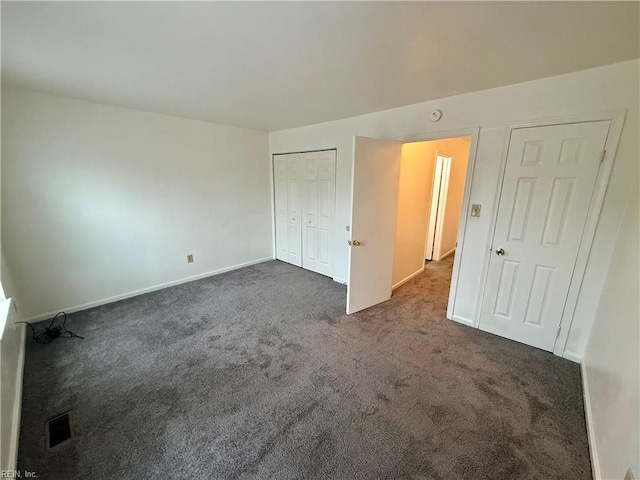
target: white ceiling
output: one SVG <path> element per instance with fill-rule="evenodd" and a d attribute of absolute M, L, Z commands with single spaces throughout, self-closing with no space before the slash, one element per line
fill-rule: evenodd
<path fill-rule="evenodd" d="M 270 131 L 352 116 L 423 101 L 570 72 L 639 57 L 639 2 L 469 2 L 255 2 L 1 2 L 2 25 L 2 82 L 77 98 L 192 118 Z"/>

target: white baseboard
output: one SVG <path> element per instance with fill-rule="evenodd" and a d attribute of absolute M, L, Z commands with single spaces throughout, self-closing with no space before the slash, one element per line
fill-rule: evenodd
<path fill-rule="evenodd" d="M 456 249 L 455 246 L 454 248 L 447 252 L 441 255 L 437 261 L 441 261 L 448 257 L 449 256 L 455 253 Z"/>
<path fill-rule="evenodd" d="M 395 284 L 392 286 L 392 290 L 394 290 L 402 285 L 406 283 L 424 271 L 424 265 L 423 267 L 408 276 Z"/>
<path fill-rule="evenodd" d="M 9 468 L 17 471 L 17 463 L 21 415 L 24 370 L 26 337 L 26 324 L 16 324 L 15 328 L 21 328 L 19 354 L 17 369 L 15 394 L 13 412 L 13 420 L 11 434 L 11 441 L 9 459 Z"/>
<path fill-rule="evenodd" d="M 333 280 L 334 281 L 343 285 L 347 285 L 347 280 L 342 279 L 338 277 L 334 277 Z"/>
<path fill-rule="evenodd" d="M 566 359 L 576 363 L 581 364 L 583 359 L 583 355 L 574 354 L 574 353 L 565 351 L 562 355 L 562 357 Z"/>
<path fill-rule="evenodd" d="M 593 421 L 590 402 L 588 383 L 585 364 L 581 363 L 581 371 L 583 390 L 585 414 L 587 428 L 589 448 L 591 458 L 592 472 L 594 480 L 598 480 L 602 478 L 597 451 Z"/>
<path fill-rule="evenodd" d="M 177 280 L 164 283 L 145 288 L 122 294 L 78 305 L 59 309 L 42 314 L 36 315 L 26 319 L 27 322 L 36 322 L 52 318 L 56 314 L 61 311 L 68 313 L 76 312 L 130 298 L 147 293 L 182 284 L 208 277 L 213 276 L 268 261 L 273 260 L 272 256 L 262 258 L 230 266 Z"/>

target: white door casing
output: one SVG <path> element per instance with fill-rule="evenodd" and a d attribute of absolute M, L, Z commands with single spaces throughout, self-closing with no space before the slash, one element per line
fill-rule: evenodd
<path fill-rule="evenodd" d="M 452 158 L 448 156 L 437 154 L 434 172 L 434 181 L 432 195 L 425 260 L 431 260 L 438 261 L 442 259 L 442 239 L 447 203 L 451 170 L 451 164 Z"/>
<path fill-rule="evenodd" d="M 397 216 L 398 188 L 402 143 L 385 140 L 361 137 L 354 137 L 354 146 L 352 172 L 351 230 L 346 313 L 351 314 L 387 300 L 391 297 L 393 259 Z"/>
<path fill-rule="evenodd" d="M 302 236 L 303 268 L 329 276 L 333 273 L 330 258 L 330 253 L 334 224 L 335 192 L 335 174 L 336 154 L 335 150 L 301 153 L 300 159 L 305 180 L 303 210 L 304 208 Z"/>
<path fill-rule="evenodd" d="M 610 125 L 610 121 L 599 121 L 512 129 L 505 168 L 479 325 L 480 329 L 549 351 L 553 350 L 574 270 Z M 504 255 L 496 255 L 502 248 Z"/>
<path fill-rule="evenodd" d="M 426 245 L 425 258 L 427 260 L 432 260 L 434 248 L 437 222 L 438 204 L 440 200 L 441 179 L 442 171 L 442 163 L 436 155 L 436 159 L 434 167 L 434 176 L 432 190 L 432 196 L 430 204 L 429 217 Z"/>

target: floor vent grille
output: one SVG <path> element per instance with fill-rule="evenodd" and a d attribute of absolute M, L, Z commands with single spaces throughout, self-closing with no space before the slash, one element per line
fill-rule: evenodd
<path fill-rule="evenodd" d="M 52 418 L 45 422 L 45 438 L 47 450 L 52 449 L 68 442 L 75 437 L 72 418 L 72 412 L 69 411 Z"/>

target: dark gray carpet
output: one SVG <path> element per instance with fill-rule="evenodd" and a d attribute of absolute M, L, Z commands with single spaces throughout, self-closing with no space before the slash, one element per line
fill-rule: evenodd
<path fill-rule="evenodd" d="M 451 266 L 450 260 L 428 265 L 425 273 L 399 289 L 390 302 L 349 317 L 344 315 L 346 288 L 320 275 L 274 261 L 71 315 L 67 326 L 87 339 L 61 340 L 46 346 L 28 342 L 25 376 L 19 467 L 37 472 L 39 479 L 436 479 L 591 479 L 579 366 L 547 353 L 451 322 L 444 318 Z M 75 410 L 78 438 L 49 452 L 44 451 L 43 420 L 70 409 Z"/>

